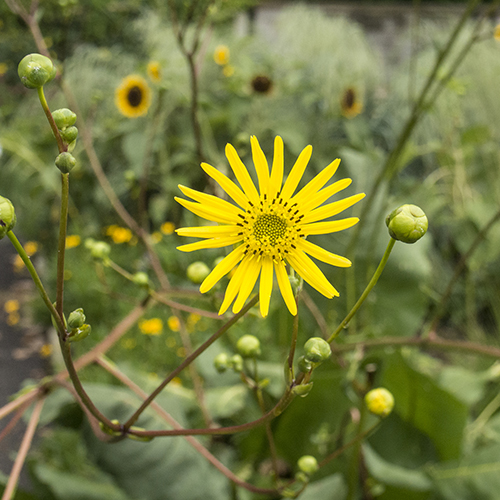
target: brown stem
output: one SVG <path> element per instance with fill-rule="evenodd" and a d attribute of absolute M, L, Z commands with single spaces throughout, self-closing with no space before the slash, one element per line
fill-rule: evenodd
<path fill-rule="evenodd" d="M 156 301 L 164 304 L 172 308 L 180 311 L 184 311 L 190 313 L 195 314 L 217 320 L 223 321 L 226 319 L 224 316 L 214 312 L 208 311 L 194 307 L 186 305 L 167 299 L 153 290 L 150 290 L 150 294 Z"/>
<path fill-rule="evenodd" d="M 7 436 L 16 425 L 19 420 L 21 419 L 26 409 L 30 406 L 30 402 L 27 402 L 18 408 L 16 413 L 2 431 L 1 430 L 0 437 L 0 442 Z"/>

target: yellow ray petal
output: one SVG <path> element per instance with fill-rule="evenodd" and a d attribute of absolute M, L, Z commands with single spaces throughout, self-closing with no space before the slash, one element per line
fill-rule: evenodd
<path fill-rule="evenodd" d="M 210 225 L 208 226 L 190 227 L 180 228 L 175 230 L 176 233 L 181 236 L 192 237 L 206 238 L 210 238 L 217 237 L 223 235 L 237 235 L 241 231 L 241 227 L 236 225 Z"/>
<path fill-rule="evenodd" d="M 303 201 L 301 208 L 303 213 L 316 208 L 329 198 L 335 194 L 341 191 L 347 187 L 352 183 L 352 180 L 348 178 L 342 179 L 325 188 L 321 190 L 309 199 Z"/>
<path fill-rule="evenodd" d="M 211 272 L 204 280 L 200 287 L 200 292 L 203 293 L 207 292 L 241 260 L 245 248 L 244 245 L 240 245 L 225 257 Z"/>
<path fill-rule="evenodd" d="M 230 213 L 221 210 L 216 208 L 210 207 L 197 203 L 185 200 L 181 198 L 175 197 L 174 199 L 183 206 L 192 212 L 199 216 L 203 218 L 211 221 L 223 223 L 227 223 L 233 225 L 240 220 Z"/>
<path fill-rule="evenodd" d="M 242 240 L 242 236 L 230 236 L 228 237 L 222 237 L 218 238 L 206 239 L 198 242 L 182 245 L 177 247 L 177 251 L 178 250 L 185 252 L 196 251 L 194 250 L 213 248 L 219 248 L 231 245 L 237 243 Z"/>
<path fill-rule="evenodd" d="M 276 274 L 279 287 L 284 300 L 289 310 L 292 315 L 297 315 L 297 306 L 296 302 L 286 270 L 285 262 L 274 262 L 274 267 Z"/>
<path fill-rule="evenodd" d="M 250 257 L 244 257 L 233 275 L 230 280 L 227 288 L 226 289 L 225 295 L 218 314 L 221 315 L 225 313 L 228 308 L 235 298 L 241 287 L 242 282 L 245 277 Z"/>
<path fill-rule="evenodd" d="M 226 176 L 212 166 L 206 163 L 202 163 L 201 166 L 204 171 L 217 182 L 226 193 L 239 205 L 246 210 L 248 207 L 248 199 L 238 186 L 231 180 Z"/>
<path fill-rule="evenodd" d="M 269 180 L 269 169 L 266 157 L 265 156 L 256 137 L 251 135 L 251 144 L 252 156 L 254 164 L 257 174 L 259 185 L 260 194 L 268 194 Z"/>
<path fill-rule="evenodd" d="M 318 221 L 323 220 L 338 214 L 344 210 L 350 207 L 365 197 L 365 193 L 360 193 L 350 197 L 331 203 L 316 209 L 310 212 L 301 220 L 301 224 L 305 224 Z"/>
<path fill-rule="evenodd" d="M 188 187 L 182 185 L 178 185 L 179 189 L 187 196 L 207 207 L 211 207 L 219 209 L 224 212 L 226 211 L 230 213 L 235 215 L 239 214 L 244 215 L 242 214 L 246 213 L 239 208 L 232 204 L 222 199 L 212 195 L 194 190 Z"/>
<path fill-rule="evenodd" d="M 268 315 L 271 296 L 273 285 L 273 262 L 271 257 L 262 257 L 262 269 L 260 279 L 260 287 L 259 291 L 260 303 L 260 310 L 263 317 L 265 317 Z"/>
<path fill-rule="evenodd" d="M 284 201 L 288 201 L 291 196 L 292 196 L 302 177 L 306 167 L 312 154 L 312 147 L 310 145 L 303 149 L 293 167 L 287 179 L 281 192 L 281 197 Z"/>
<path fill-rule="evenodd" d="M 331 265 L 339 267 L 351 267 L 351 261 L 346 258 L 332 253 L 312 243 L 307 240 L 301 238 L 296 241 L 296 245 L 299 250 L 301 250 L 315 258 Z"/>
<path fill-rule="evenodd" d="M 284 163 L 284 147 L 282 138 L 280 136 L 276 136 L 274 144 L 274 153 L 272 169 L 270 179 L 270 185 L 268 194 L 270 199 L 274 198 L 278 192 L 281 188 L 282 183 L 283 179 Z"/>
<path fill-rule="evenodd" d="M 240 288 L 238 295 L 234 304 L 232 310 L 235 314 L 239 312 L 242 308 L 252 291 L 258 278 L 260 272 L 261 266 L 261 259 L 256 256 L 252 256 L 248 263 L 248 266 L 245 273 L 245 277 Z"/>
<path fill-rule="evenodd" d="M 340 231 L 351 227 L 355 225 L 359 220 L 357 217 L 353 217 L 335 221 L 319 222 L 308 224 L 301 226 L 302 230 L 301 233 L 306 236 L 308 235 L 321 234 L 326 234 Z"/>
<path fill-rule="evenodd" d="M 334 175 L 340 164 L 340 159 L 336 159 L 326 167 L 319 173 L 303 188 L 292 198 L 291 202 L 300 204 L 304 201 L 309 199 L 316 194 L 318 190 L 322 188 L 331 178 Z"/>
<path fill-rule="evenodd" d="M 334 288 L 314 262 L 301 251 L 297 251 L 288 255 L 287 259 L 290 264 L 301 277 L 318 291 L 328 298 L 332 298 L 334 296 L 339 296 L 338 291 Z"/>
<path fill-rule="evenodd" d="M 231 144 L 227 144 L 225 150 L 226 156 L 233 171 L 239 183 L 247 197 L 251 201 L 257 206 L 259 203 L 259 195 L 246 167 L 239 157 L 235 149 Z"/>

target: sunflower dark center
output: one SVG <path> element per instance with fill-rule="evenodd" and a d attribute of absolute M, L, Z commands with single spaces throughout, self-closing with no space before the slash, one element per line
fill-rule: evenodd
<path fill-rule="evenodd" d="M 129 91 L 127 97 L 129 104 L 133 107 L 137 107 L 141 104 L 142 100 L 143 94 L 142 90 L 137 86 L 133 86 Z"/>
<path fill-rule="evenodd" d="M 271 246 L 275 246 L 286 234 L 287 228 L 286 220 L 274 214 L 266 214 L 258 216 L 253 226 L 253 236 L 258 240 L 262 242 L 267 241 Z"/>

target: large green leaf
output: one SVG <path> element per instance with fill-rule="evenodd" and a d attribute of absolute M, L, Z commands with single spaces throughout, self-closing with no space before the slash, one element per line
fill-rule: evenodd
<path fill-rule="evenodd" d="M 300 500 L 318 500 L 327 499 L 344 500 L 347 495 L 347 488 L 343 476 L 339 473 L 337 473 L 320 480 L 310 483 L 302 495 L 300 495 Z"/>

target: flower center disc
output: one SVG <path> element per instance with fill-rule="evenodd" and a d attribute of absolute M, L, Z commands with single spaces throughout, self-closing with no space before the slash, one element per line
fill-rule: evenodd
<path fill-rule="evenodd" d="M 285 219 L 273 214 L 265 214 L 257 217 L 257 218 L 253 226 L 253 237 L 263 243 L 265 242 L 274 247 L 281 240 L 285 237 L 287 229 L 287 224 Z"/>
<path fill-rule="evenodd" d="M 129 103 L 132 107 L 136 107 L 140 105 L 142 100 L 142 92 L 140 88 L 136 86 L 134 86 L 129 90 L 127 98 Z"/>

